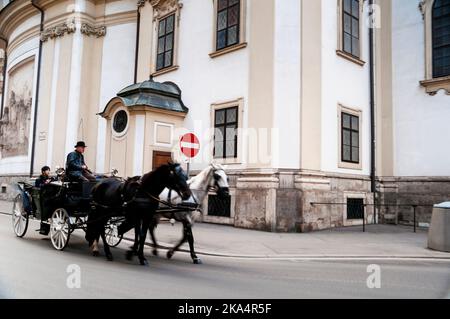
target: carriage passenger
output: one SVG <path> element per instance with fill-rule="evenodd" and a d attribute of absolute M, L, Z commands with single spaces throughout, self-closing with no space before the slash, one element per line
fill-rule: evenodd
<path fill-rule="evenodd" d="M 35 183 L 35 187 L 41 188 L 41 187 L 50 183 L 56 180 L 55 178 L 50 176 L 50 171 L 51 173 L 50 167 L 46 166 L 45 166 L 41 168 L 41 175 L 36 179 Z"/>

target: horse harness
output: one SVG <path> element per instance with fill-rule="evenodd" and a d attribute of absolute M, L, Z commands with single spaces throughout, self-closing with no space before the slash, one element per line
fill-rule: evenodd
<path fill-rule="evenodd" d="M 121 207 L 117 207 L 117 210 L 125 209 L 134 203 L 144 200 L 137 197 L 138 192 L 140 191 L 144 194 L 151 200 L 159 204 L 161 204 L 167 207 L 162 209 L 166 213 L 170 213 L 174 214 L 179 212 L 188 211 L 196 211 L 200 210 L 200 205 L 197 201 L 193 195 L 195 205 L 187 205 L 179 204 L 175 205 L 171 203 L 172 193 L 173 189 L 169 189 L 168 201 L 161 200 L 161 199 L 146 191 L 141 189 L 142 183 L 141 178 L 133 183 L 139 184 L 138 185 L 131 199 L 127 201 L 125 200 L 124 191 L 128 181 L 125 182 L 120 185 L 119 191 L 122 203 Z M 108 206 L 93 202 L 93 205 L 101 207 L 105 209 L 112 209 L 115 207 Z M 112 215 L 116 214 L 116 210 L 115 212 Z"/>

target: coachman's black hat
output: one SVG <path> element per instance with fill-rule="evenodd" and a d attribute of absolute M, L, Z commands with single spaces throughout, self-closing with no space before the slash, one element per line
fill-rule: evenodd
<path fill-rule="evenodd" d="M 84 141 L 80 141 L 78 142 L 77 143 L 74 147 L 76 148 L 79 147 L 87 147 Z"/>

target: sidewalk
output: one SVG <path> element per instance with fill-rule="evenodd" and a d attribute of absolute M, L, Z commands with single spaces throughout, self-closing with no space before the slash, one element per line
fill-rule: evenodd
<path fill-rule="evenodd" d="M 336 229 L 303 234 L 295 233 L 290 234 L 282 233 L 271 233 L 233 228 L 234 227 L 197 223 L 193 229 L 196 251 L 200 254 L 218 256 L 254 258 L 327 258 L 340 257 L 345 258 L 362 257 L 373 258 L 377 257 L 386 258 L 437 258 L 450 259 L 450 253 L 442 253 L 427 249 L 427 232 L 422 229 L 415 233 L 411 227 L 383 225 L 376 225 L 368 226 L 366 234 L 362 232 L 362 227 L 355 227 Z M 158 226 L 156 233 L 159 245 L 165 247 L 171 247 L 181 239 L 182 226 L 178 224 L 172 226 L 168 223 L 163 223 Z M 183 251 L 188 251 L 188 245 L 183 245 Z"/>
<path fill-rule="evenodd" d="M 421 230 L 414 234 L 412 227 L 384 225 L 368 225 L 366 234 L 362 232 L 362 227 L 354 227 L 335 229 L 303 234 L 297 233 L 272 233 L 242 229 L 227 226 L 197 223 L 193 229 L 196 251 L 200 255 L 205 255 L 229 257 L 258 258 L 382 258 L 438 258 L 450 260 L 450 253 L 437 252 L 427 249 L 427 231 Z M 181 238 L 182 232 L 182 225 L 178 223 L 173 226 L 169 223 L 163 221 L 156 230 L 156 236 L 162 249 L 174 246 Z M 0 201 L 0 213 L 10 213 L 12 207 L 11 203 Z M 187 243 L 182 246 L 182 251 L 189 251 Z M 127 233 L 126 238 L 133 239 L 133 233 Z"/>

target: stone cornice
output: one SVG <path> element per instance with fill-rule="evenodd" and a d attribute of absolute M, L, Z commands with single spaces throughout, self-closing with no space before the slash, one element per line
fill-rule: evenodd
<path fill-rule="evenodd" d="M 27 0 L 15 0 L 10 4 L 0 11 L 0 36 L 4 37 L 8 39 L 16 28 L 25 21 L 31 17 L 39 14 L 36 8 L 31 5 L 31 1 Z"/>
<path fill-rule="evenodd" d="M 103 16 L 95 17 L 85 12 L 65 12 L 44 22 L 46 29 L 57 27 L 70 19 L 74 18 L 82 23 L 87 23 L 95 29 L 92 33 L 91 28 L 85 28 L 88 34 L 100 34 L 104 32 L 104 26 L 114 25 L 126 23 L 131 23 L 136 21 L 136 10 L 121 12 Z M 0 36 L 1 36 L 9 40 L 11 35 L 18 26 L 32 17 L 40 14 L 35 7 L 32 6 L 30 0 L 16 0 L 0 11 Z M 67 0 L 39 0 L 35 2 L 45 10 Z M 105 0 L 90 0 L 92 3 L 101 5 Z M 51 36 L 44 35 L 44 39 Z"/>
<path fill-rule="evenodd" d="M 96 26 L 86 23 L 82 23 L 81 28 L 81 33 L 86 35 L 89 36 L 93 35 L 97 37 L 98 38 L 106 35 L 106 26 Z"/>
<path fill-rule="evenodd" d="M 102 23 L 106 25 L 107 26 L 136 22 L 137 16 L 137 15 L 136 11 L 131 11 L 127 12 L 124 12 L 113 14 L 106 16 L 102 19 Z"/>
<path fill-rule="evenodd" d="M 70 22 L 65 22 L 61 24 L 46 29 L 41 33 L 41 37 L 40 37 L 42 42 L 46 42 L 49 39 L 53 39 L 57 37 L 60 37 L 66 34 L 68 34 L 75 33 L 76 29 L 76 25 L 74 20 Z"/>
<path fill-rule="evenodd" d="M 37 25 L 23 32 L 14 38 L 13 41 L 8 44 L 7 52 L 9 54 L 13 51 L 19 46 L 21 45 L 25 42 L 31 39 L 35 38 L 39 38 L 40 33 L 39 28 L 39 26 Z"/>

